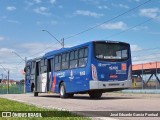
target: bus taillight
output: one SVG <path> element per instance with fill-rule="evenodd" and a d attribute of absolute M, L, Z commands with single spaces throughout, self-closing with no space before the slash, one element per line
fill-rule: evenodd
<path fill-rule="evenodd" d="M 92 76 L 93 80 L 98 80 L 96 67 L 92 64 Z"/>
<path fill-rule="evenodd" d="M 110 78 L 114 79 L 119 77 L 115 74 L 110 74 Z"/>

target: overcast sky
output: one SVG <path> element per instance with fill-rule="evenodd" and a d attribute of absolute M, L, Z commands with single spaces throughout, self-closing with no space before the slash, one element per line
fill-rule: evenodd
<path fill-rule="evenodd" d="M 43 55 L 46 52 L 55 49 L 61 48 L 60 44 L 57 43 L 57 41 L 54 38 L 47 33 L 48 32 L 42 31 L 43 29 L 47 30 L 59 40 L 63 38 L 66 38 L 82 31 L 87 30 L 87 29 L 98 25 L 106 21 L 111 20 L 95 28 L 82 34 L 76 36 L 65 40 L 65 45 L 67 47 L 73 46 L 81 43 L 84 43 L 92 40 L 116 40 L 117 41 L 127 42 L 131 44 L 132 50 L 133 62 L 135 65 L 137 63 L 156 61 L 160 58 L 160 0 L 152 0 L 140 7 L 130 11 L 132 8 L 135 8 L 137 6 L 144 3 L 146 0 L 0 0 L 0 63 L 2 66 L 0 67 L 0 75 L 2 73 L 6 74 L 6 72 L 1 67 L 4 66 L 5 68 L 9 68 L 11 72 L 11 78 L 13 79 L 20 79 L 25 76 L 21 75 L 21 71 L 24 66 L 24 61 L 12 52 L 13 51 L 20 55 L 22 58 L 28 57 L 28 59 L 33 57 Z M 130 11 L 115 19 L 109 20 L 127 11 Z"/>

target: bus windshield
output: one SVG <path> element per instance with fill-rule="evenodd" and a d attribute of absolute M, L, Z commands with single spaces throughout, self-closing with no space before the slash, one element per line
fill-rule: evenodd
<path fill-rule="evenodd" d="M 95 57 L 102 60 L 124 60 L 128 59 L 129 47 L 129 45 L 124 43 L 115 43 L 99 42 L 95 42 Z"/>

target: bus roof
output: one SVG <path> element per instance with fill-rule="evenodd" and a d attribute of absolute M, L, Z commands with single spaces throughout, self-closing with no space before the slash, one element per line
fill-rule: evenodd
<path fill-rule="evenodd" d="M 104 40 L 96 40 L 88 42 L 78 45 L 68 48 L 62 48 L 57 50 L 53 50 L 49 52 L 48 52 L 44 55 L 40 57 L 31 59 L 27 61 L 35 61 L 40 59 L 44 57 L 46 58 L 53 57 L 53 55 L 55 55 L 59 53 L 63 53 L 64 52 L 73 50 L 77 48 L 83 47 L 91 44 L 94 42 L 101 42 L 114 43 L 118 43 L 129 44 L 127 43 L 118 41 Z"/>
<path fill-rule="evenodd" d="M 94 41 L 92 41 L 82 44 L 72 47 L 68 48 L 62 48 L 58 50 L 54 50 L 49 52 L 44 55 L 44 57 L 48 57 L 52 55 L 53 56 L 55 54 L 62 53 L 67 51 L 71 51 L 71 50 L 85 46 L 86 46 L 92 43 Z"/>
<path fill-rule="evenodd" d="M 52 55 L 64 52 L 68 50 L 69 51 L 70 51 L 79 47 L 79 48 L 85 46 L 86 46 L 93 43 L 94 42 L 101 42 L 114 43 L 119 43 L 128 44 L 128 43 L 117 41 L 103 40 L 94 40 L 96 41 L 92 41 L 85 43 L 75 46 L 68 48 L 62 48 L 58 50 L 54 50 L 49 52 L 44 55 L 46 57 L 48 57 Z"/>

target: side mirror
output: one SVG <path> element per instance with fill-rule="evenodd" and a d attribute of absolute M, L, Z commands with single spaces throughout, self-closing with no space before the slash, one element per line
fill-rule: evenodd
<path fill-rule="evenodd" d="M 24 69 L 24 72 L 26 72 L 26 66 Z"/>

